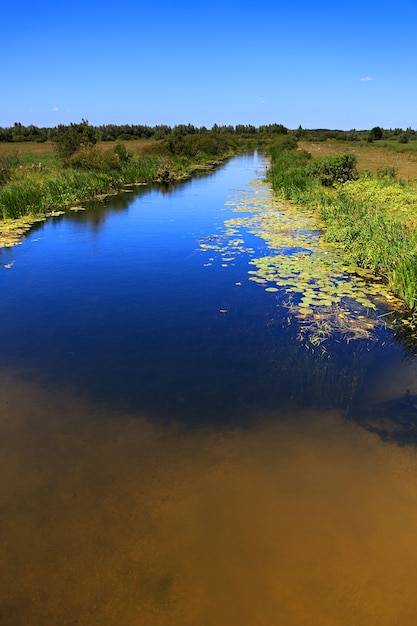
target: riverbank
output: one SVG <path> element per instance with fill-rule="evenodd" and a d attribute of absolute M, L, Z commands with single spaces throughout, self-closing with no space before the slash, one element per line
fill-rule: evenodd
<path fill-rule="evenodd" d="M 128 152 L 123 144 L 103 145 L 81 151 L 65 166 L 55 153 L 53 144 L 39 148 L 39 144 L 25 145 L 25 151 L 12 151 L 6 146 L 0 146 L 0 173 L 3 179 L 0 188 L 0 248 L 17 245 L 33 224 L 69 210 L 82 210 L 82 203 L 118 193 L 128 186 L 156 183 L 167 184 L 186 179 L 199 172 L 212 169 L 241 149 L 237 144 L 223 141 L 219 147 L 212 143 L 211 152 L 200 151 L 192 157 L 182 154 L 170 154 L 162 142 L 142 142 L 134 147 L 134 151 Z"/>
<path fill-rule="evenodd" d="M 314 158 L 307 150 L 296 149 L 292 146 L 279 145 L 271 148 L 271 165 L 269 177 L 275 192 L 280 198 L 311 208 L 319 219 L 324 230 L 324 240 L 339 244 L 347 263 L 363 268 L 384 279 L 393 293 L 406 303 L 407 307 L 415 313 L 417 305 L 417 182 L 411 179 L 405 181 L 400 178 L 394 168 L 380 167 L 376 173 L 358 171 L 356 155 L 343 153 Z"/>

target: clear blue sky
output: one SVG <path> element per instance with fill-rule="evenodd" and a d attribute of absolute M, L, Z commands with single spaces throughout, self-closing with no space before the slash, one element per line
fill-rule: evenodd
<path fill-rule="evenodd" d="M 417 0 L 338 2 L 334 0 L 263 1 L 211 0 L 207 2 L 122 0 L 93 3 L 88 0 L 74 0 L 70 3 L 22 0 L 17 3 L 7 0 L 2 12 L 0 47 L 2 63 L 0 90 L 0 126 L 11 126 L 15 122 L 45 126 L 78 122 L 83 118 L 94 124 L 144 124 L 149 125 L 190 123 L 198 126 L 281 123 L 288 127 L 366 129 L 377 125 L 387 128 L 417 128 Z"/>

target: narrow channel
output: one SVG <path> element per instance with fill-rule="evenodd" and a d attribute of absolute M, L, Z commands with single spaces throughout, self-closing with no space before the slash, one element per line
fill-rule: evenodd
<path fill-rule="evenodd" d="M 319 340 L 308 316 L 313 303 L 312 318 L 322 322 L 325 311 L 336 308 L 316 293 L 306 298 L 294 289 L 294 276 L 307 275 L 289 266 L 291 255 L 312 256 L 318 251 L 304 252 L 313 235 L 278 206 L 260 214 L 265 204 L 265 164 L 261 154 L 239 155 L 214 171 L 175 186 L 140 187 L 36 226 L 20 246 L 0 251 L 0 373 L 0 505 L 1 515 L 0 622 L 11 626 L 94 625 L 217 626 L 267 624 L 344 626 L 414 624 L 417 611 L 417 542 L 416 362 L 385 319 L 388 310 L 372 286 L 358 298 L 354 287 L 337 302 L 339 320 L 346 314 L 341 305 L 350 306 L 356 324 L 326 322 L 329 332 Z M 283 221 L 294 221 L 291 253 L 280 250 L 276 231 L 272 242 L 261 224 L 275 223 L 274 209 Z M 357 279 L 337 271 L 341 285 Z M 310 283 L 317 286 L 321 279 L 311 273 Z M 281 253 L 280 268 L 271 261 Z"/>

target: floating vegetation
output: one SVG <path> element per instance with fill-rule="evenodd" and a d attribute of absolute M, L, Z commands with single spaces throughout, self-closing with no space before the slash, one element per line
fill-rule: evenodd
<path fill-rule="evenodd" d="M 296 320 L 299 326 L 298 338 L 310 349 L 320 348 L 325 352 L 324 342 L 331 337 L 341 339 L 347 342 L 360 339 L 375 341 L 377 337 L 377 329 L 387 325 L 388 317 L 384 314 L 378 316 L 378 306 L 395 311 L 403 309 L 403 303 L 392 295 L 383 281 L 369 271 L 345 263 L 339 245 L 324 242 L 315 213 L 306 207 L 285 203 L 275 197 L 269 184 L 263 180 L 254 180 L 246 191 L 236 191 L 236 197 L 225 204 L 240 216 L 225 220 L 223 233 L 200 242 L 200 250 L 218 253 L 222 262 L 230 261 L 245 252 L 255 256 L 248 262 L 253 268 L 248 271 L 250 281 L 259 284 L 269 293 L 276 293 L 281 305 L 288 309 L 288 324 Z M 245 237 L 249 233 L 257 236 L 264 242 L 269 250 L 268 255 L 256 256 L 253 249 L 245 246 Z"/>
<path fill-rule="evenodd" d="M 21 244 L 26 233 L 30 230 L 34 223 L 46 220 L 46 216 L 40 215 L 35 216 L 31 215 L 26 215 L 17 219 L 8 219 L 0 220 L 0 248 L 5 247 L 12 247 Z"/>

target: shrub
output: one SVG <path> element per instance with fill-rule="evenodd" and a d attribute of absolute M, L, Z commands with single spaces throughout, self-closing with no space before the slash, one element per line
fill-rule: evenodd
<path fill-rule="evenodd" d="M 106 173 L 119 170 L 129 161 L 131 157 L 123 144 L 117 144 L 109 149 L 101 149 L 96 146 L 82 146 L 79 150 L 69 157 L 68 161 L 69 165 L 78 169 L 87 170 L 91 170 Z"/>
<path fill-rule="evenodd" d="M 82 148 L 88 148 L 93 146 L 97 143 L 98 135 L 98 131 L 93 127 L 89 125 L 88 121 L 83 119 L 81 123 L 77 124 L 70 123 L 70 126 L 59 125 L 57 128 L 57 135 L 54 137 L 55 147 L 60 157 L 65 161 L 69 159 L 69 157 Z"/>
<path fill-rule="evenodd" d="M 348 132 L 346 137 L 347 141 L 356 142 L 356 141 L 360 141 L 360 136 L 358 132 L 354 129 L 353 129 Z"/>
<path fill-rule="evenodd" d="M 235 146 L 236 142 L 227 135 L 213 131 L 200 134 L 190 134 L 186 135 L 178 134 L 173 134 L 166 138 L 164 142 L 165 148 L 170 155 L 177 156 L 183 156 L 191 158 L 197 158 L 202 155 L 206 155 L 212 157 L 217 157 L 228 153 L 231 148 Z"/>
<path fill-rule="evenodd" d="M 274 138 L 270 145 L 270 150 L 282 151 L 286 150 L 289 151 L 297 149 L 297 141 L 295 137 L 291 135 L 282 135 Z"/>
<path fill-rule="evenodd" d="M 368 142 L 371 142 L 375 140 L 381 140 L 383 136 L 383 130 L 380 126 L 376 126 L 369 131 L 367 139 Z"/>
<path fill-rule="evenodd" d="M 314 160 L 308 168 L 308 173 L 313 176 L 317 177 L 322 185 L 328 187 L 332 186 L 336 183 L 344 183 L 348 181 L 358 179 L 359 177 L 356 167 L 357 159 L 354 154 L 345 153 L 340 155 L 333 155 Z"/>
<path fill-rule="evenodd" d="M 121 165 L 123 165 L 127 163 L 131 160 L 132 156 L 127 150 L 125 145 L 122 143 L 118 142 L 114 145 L 113 150 L 114 152 L 117 156 Z"/>

